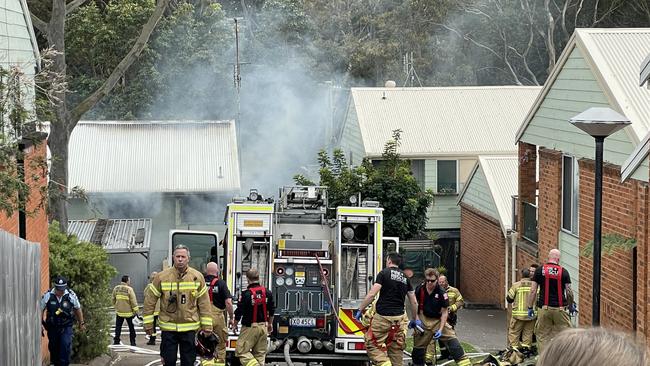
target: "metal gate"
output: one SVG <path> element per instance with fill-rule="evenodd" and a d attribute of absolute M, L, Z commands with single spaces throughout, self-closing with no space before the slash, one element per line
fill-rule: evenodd
<path fill-rule="evenodd" d="M 41 331 L 39 302 L 40 298 L 40 244 L 28 242 L 6 232 L 0 230 L 0 286 L 5 292 L 0 298 L 0 365 L 7 366 L 41 365 Z"/>

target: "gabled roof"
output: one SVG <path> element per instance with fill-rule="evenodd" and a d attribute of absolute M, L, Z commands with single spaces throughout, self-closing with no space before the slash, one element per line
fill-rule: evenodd
<path fill-rule="evenodd" d="M 74 234 L 81 241 L 85 241 L 100 245 L 109 253 L 127 253 L 131 252 L 140 253 L 145 253 L 149 251 L 151 238 L 152 222 L 151 218 L 144 218 L 142 219 L 104 219 L 82 220 L 70 220 L 68 223 L 68 234 Z"/>
<path fill-rule="evenodd" d="M 392 138 L 392 130 L 402 129 L 400 152 L 403 157 L 412 158 L 436 156 L 495 154 L 506 154 L 516 151 L 516 147 L 512 142 L 517 128 L 532 105 L 542 87 L 508 86 L 483 86 L 477 87 L 381 88 L 351 88 L 351 97 L 357 116 L 366 155 L 370 157 L 381 156 L 386 142 Z"/>
<path fill-rule="evenodd" d="M 540 107 L 574 48 L 578 47 L 613 108 L 632 121 L 632 125 L 626 129 L 632 141 L 639 143 L 648 132 L 650 128 L 650 90 L 643 88 L 639 88 L 637 76 L 640 64 L 650 51 L 650 28 L 612 28 L 608 29 L 590 28 L 588 29 L 576 29 L 546 82 L 542 91 L 517 132 L 516 141 L 519 141 Z"/>
<path fill-rule="evenodd" d="M 69 187 L 79 186 L 89 193 L 130 192 L 232 192 L 240 190 L 240 174 L 234 121 L 82 121 L 74 128 L 69 145 Z"/>
<path fill-rule="evenodd" d="M 474 177 L 479 169 L 482 171 L 486 179 L 488 188 L 498 213 L 498 217 L 494 218 L 500 222 L 502 231 L 505 237 L 513 227 L 512 218 L 513 213 L 512 208 L 512 196 L 517 195 L 518 189 L 518 158 L 515 154 L 510 156 L 479 156 L 477 161 L 469 176 L 467 181 L 457 200 L 457 205 L 461 202 L 471 184 Z"/>
<path fill-rule="evenodd" d="M 636 171 L 646 158 L 650 152 L 650 131 L 637 146 L 630 156 L 621 167 L 621 180 L 624 181 L 628 179 Z M 640 87 L 642 87 L 647 83 L 646 87 L 650 90 L 650 53 L 642 63 L 640 69 Z M 650 98 L 645 102 L 650 104 Z"/>

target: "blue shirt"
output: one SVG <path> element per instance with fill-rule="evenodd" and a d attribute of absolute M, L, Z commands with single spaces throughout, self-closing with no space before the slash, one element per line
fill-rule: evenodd
<path fill-rule="evenodd" d="M 69 299 L 75 309 L 80 309 L 81 307 L 80 303 L 75 293 L 71 290 L 66 289 L 62 295 L 69 294 Z M 51 296 L 56 297 L 55 290 L 54 288 L 44 294 L 40 301 L 40 307 L 41 311 L 44 310 Z M 59 303 L 63 297 L 56 299 Z"/>

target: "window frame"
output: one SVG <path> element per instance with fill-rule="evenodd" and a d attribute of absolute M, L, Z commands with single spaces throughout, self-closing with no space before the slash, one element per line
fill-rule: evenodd
<path fill-rule="evenodd" d="M 579 168 L 577 160 L 575 156 L 563 153 L 562 158 L 561 192 L 561 229 L 562 231 L 575 236 L 579 236 Z M 567 177 L 565 177 L 566 171 L 567 159 L 570 159 L 572 172 L 571 182 L 570 213 L 570 220 L 568 223 L 569 227 L 565 227 L 565 214 L 566 210 L 565 205 L 565 192 L 566 194 L 565 183 Z"/>
<path fill-rule="evenodd" d="M 436 183 L 435 190 L 436 194 L 441 195 L 458 195 L 460 191 L 459 172 L 459 159 L 437 159 L 436 162 Z M 438 164 L 442 161 L 451 162 L 455 162 L 455 192 L 441 192 L 439 188 L 440 180 L 440 164 Z"/>

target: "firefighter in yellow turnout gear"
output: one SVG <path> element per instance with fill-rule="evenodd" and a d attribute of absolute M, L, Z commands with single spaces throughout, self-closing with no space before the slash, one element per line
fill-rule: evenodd
<path fill-rule="evenodd" d="M 139 310 L 134 290 L 130 285 L 130 279 L 128 275 L 124 275 L 121 280 L 121 284 L 114 287 L 112 294 L 112 300 L 116 314 L 116 323 L 114 341 L 116 345 L 120 344 L 121 329 L 124 321 L 126 320 L 129 328 L 130 346 L 136 346 L 136 334 L 133 322 L 133 319 Z"/>
<path fill-rule="evenodd" d="M 379 296 L 375 305 L 375 313 L 364 336 L 368 355 L 374 366 L 403 366 L 403 352 L 405 344 L 404 299 L 408 295 L 415 318 L 410 322 L 412 325 L 419 321 L 417 317 L 417 303 L 411 285 L 406 276 L 399 268 L 402 261 L 401 255 L 397 253 L 390 253 L 387 259 L 386 268 L 379 273 L 374 284 L 354 314 L 355 319 L 361 321 L 363 311 L 373 300 L 379 292 Z"/>
<path fill-rule="evenodd" d="M 529 268 L 522 269 L 522 279 L 514 283 L 509 290 L 506 298 L 508 302 L 513 304 L 508 333 L 508 342 L 511 347 L 517 348 L 521 351 L 523 349 L 528 348 L 532 345 L 536 314 L 532 317 L 528 316 L 527 302 L 531 290 L 532 284 L 531 274 Z"/>
<path fill-rule="evenodd" d="M 220 271 L 219 266 L 214 262 L 209 262 L 206 267 L 206 274 L 205 278 L 212 307 L 212 311 L 213 329 L 219 340 L 216 350 L 216 359 L 212 361 L 206 359 L 202 365 L 206 365 L 225 366 L 226 346 L 228 334 L 226 316 L 226 310 L 232 320 L 234 316 L 232 301 L 232 296 L 224 280 L 219 277 Z"/>
<path fill-rule="evenodd" d="M 448 317 L 447 322 L 454 330 L 457 323 L 457 311 L 464 306 L 464 300 L 459 290 L 448 283 L 446 276 L 440 275 L 438 279 L 438 284 L 443 290 L 447 292 L 449 305 L 448 310 Z M 427 364 L 432 364 L 436 353 L 436 341 L 434 338 L 427 348 L 425 360 Z M 445 346 L 441 343 L 440 348 L 441 354 L 440 359 L 449 359 L 449 352 Z"/>
<path fill-rule="evenodd" d="M 153 324 L 156 302 L 160 299 L 159 326 L 162 332 L 162 340 L 160 353 L 165 365 L 176 365 L 177 353 L 180 347 L 180 356 L 181 366 L 193 366 L 196 359 L 195 338 L 195 332 L 200 329 L 206 332 L 212 332 L 212 320 L 211 307 L 203 275 L 189 266 L 190 252 L 186 246 L 178 245 L 173 252 L 174 265 L 156 275 L 145 294 L 143 327 L 149 336 L 153 333 Z"/>
<path fill-rule="evenodd" d="M 267 335 L 273 331 L 273 325 L 274 305 L 271 291 L 259 284 L 259 271 L 254 268 L 247 270 L 246 274 L 249 284 L 247 289 L 243 291 L 239 300 L 235 315 L 231 323 L 232 328 L 236 329 L 239 320 L 242 320 L 242 329 L 237 341 L 235 354 L 239 359 L 242 366 L 251 366 L 264 365 L 267 351 Z"/>
<path fill-rule="evenodd" d="M 150 335 L 148 340 L 147 345 L 156 345 L 156 327 L 158 323 L 158 319 L 160 311 L 160 300 L 159 297 L 156 303 L 153 315 L 152 335 Z M 155 271 L 150 274 L 149 279 L 149 283 L 145 289 L 145 297 L 147 296 L 146 293 L 153 290 L 150 290 L 151 283 L 157 274 Z M 153 293 L 149 296 L 155 296 L 156 291 L 154 288 Z"/>
<path fill-rule="evenodd" d="M 425 270 L 425 283 L 417 287 L 415 291 L 415 296 L 418 302 L 418 309 L 419 319 L 423 322 L 423 327 L 422 331 L 416 329 L 414 333 L 414 346 L 412 354 L 413 366 L 421 366 L 425 364 L 425 355 L 427 346 L 430 344 L 432 339 L 439 340 L 448 348 L 450 354 L 458 366 L 470 366 L 471 362 L 465 354 L 457 338 L 454 330 L 447 322 L 449 302 L 447 293 L 438 284 L 438 273 L 435 269 L 429 268 Z"/>

